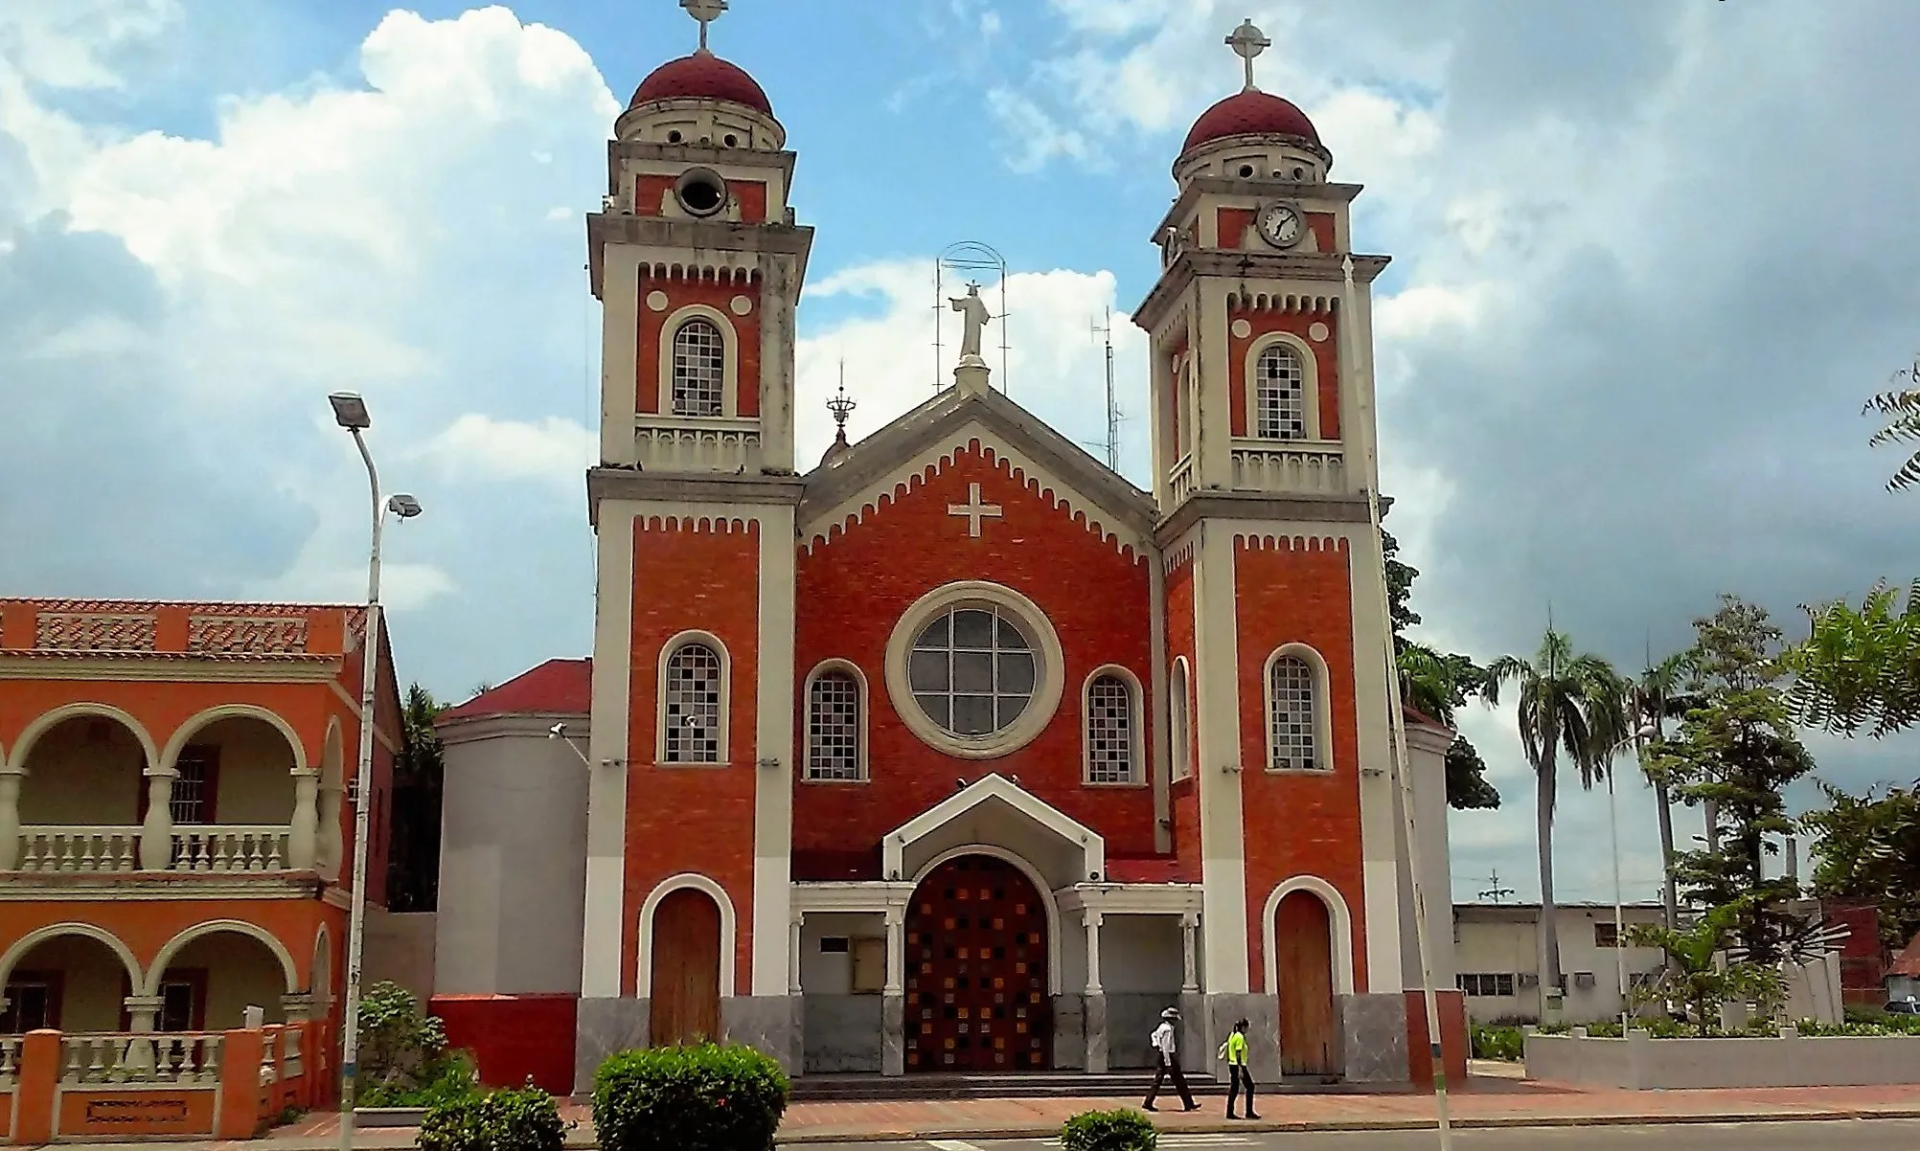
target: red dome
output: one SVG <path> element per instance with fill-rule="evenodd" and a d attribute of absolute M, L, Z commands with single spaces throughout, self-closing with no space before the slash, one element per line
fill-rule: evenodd
<path fill-rule="evenodd" d="M 705 51 L 666 62 L 645 78 L 634 94 L 630 107 L 661 100 L 676 99 L 716 99 L 743 105 L 772 116 L 770 101 L 758 83 L 746 71 Z"/>
<path fill-rule="evenodd" d="M 1302 138 L 1319 148 L 1320 142 L 1315 126 L 1296 105 L 1282 98 L 1249 89 L 1219 101 L 1197 119 L 1185 140 L 1182 155 L 1215 140 L 1238 135 L 1282 135 Z"/>

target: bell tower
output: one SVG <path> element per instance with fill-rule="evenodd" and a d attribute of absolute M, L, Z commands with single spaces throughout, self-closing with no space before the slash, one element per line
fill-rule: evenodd
<path fill-rule="evenodd" d="M 1248 21 L 1225 40 L 1242 62 L 1243 89 L 1213 105 L 1195 121 L 1172 168 L 1178 198 L 1155 232 L 1163 272 L 1133 317 L 1149 334 L 1153 491 L 1162 518 L 1175 850 L 1203 861 L 1205 988 L 1210 1022 L 1287 1013 L 1277 998 L 1274 952 L 1303 914 L 1334 926 L 1335 956 L 1319 973 L 1341 995 L 1402 990 L 1397 921 L 1384 616 L 1379 609 L 1380 542 L 1371 530 L 1367 491 L 1375 483 L 1369 287 L 1389 259 L 1353 253 L 1349 209 L 1361 187 L 1330 180 L 1333 156 L 1302 109 L 1256 85 L 1255 61 L 1271 43 Z M 1276 918 L 1275 904 L 1305 882 L 1319 903 Z"/>

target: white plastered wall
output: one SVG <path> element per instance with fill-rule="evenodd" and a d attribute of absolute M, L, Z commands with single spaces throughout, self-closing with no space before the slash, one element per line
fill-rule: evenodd
<path fill-rule="evenodd" d="M 584 923 L 580 995 L 589 998 L 618 998 L 621 990 L 621 945 L 624 910 L 624 857 L 627 792 L 627 744 L 629 720 L 634 523 L 643 506 L 634 502 L 608 500 L 598 505 L 598 573 L 596 622 L 593 655 L 586 848 Z"/>

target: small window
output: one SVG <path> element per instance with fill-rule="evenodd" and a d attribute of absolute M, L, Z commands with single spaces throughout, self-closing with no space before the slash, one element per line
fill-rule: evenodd
<path fill-rule="evenodd" d="M 715 323 L 703 318 L 686 320 L 676 331 L 673 340 L 672 375 L 672 412 L 676 415 L 714 417 L 724 413 L 725 345 L 721 331 Z"/>
<path fill-rule="evenodd" d="M 1099 784 L 1129 784 L 1137 781 L 1134 748 L 1136 725 L 1132 688 L 1126 681 L 1115 675 L 1100 675 L 1089 684 L 1087 702 L 1087 782 Z"/>
<path fill-rule="evenodd" d="M 1273 660 L 1270 669 L 1271 768 L 1275 770 L 1312 769 L 1321 767 L 1317 720 L 1316 684 L 1313 668 L 1301 657 L 1282 654 Z"/>
<path fill-rule="evenodd" d="M 1510 973 L 1462 973 L 1457 976 L 1457 986 L 1467 997 L 1512 997 L 1514 993 L 1515 976 Z"/>
<path fill-rule="evenodd" d="M 859 683 L 851 673 L 840 669 L 821 673 L 813 679 L 808 690 L 806 779 L 820 781 L 856 781 L 861 779 L 861 704 Z"/>
<path fill-rule="evenodd" d="M 669 763 L 720 763 L 720 732 L 722 704 L 722 665 L 719 655 L 705 643 L 693 642 L 680 647 L 667 661 L 665 682 L 664 735 L 665 761 Z"/>
<path fill-rule="evenodd" d="M 1259 438 L 1289 440 L 1307 439 L 1304 375 L 1299 355 L 1286 345 L 1275 345 L 1263 350 L 1256 363 L 1256 434 Z"/>
<path fill-rule="evenodd" d="M 1620 946 L 1617 925 L 1610 921 L 1603 921 L 1594 923 L 1595 947 L 1600 948 L 1616 948 Z"/>
<path fill-rule="evenodd" d="M 21 973 L 16 975 L 6 984 L 7 1008 L 0 1015 L 0 1033 L 17 1035 L 36 1030 L 59 1027 L 60 988 L 58 976 Z"/>
<path fill-rule="evenodd" d="M 161 986 L 161 1005 L 156 1022 L 158 1030 L 164 1032 L 185 1032 L 197 1030 L 201 1027 L 203 1007 L 199 981 L 191 979 L 165 980 Z"/>
<path fill-rule="evenodd" d="M 850 942 L 848 938 L 842 937 L 822 937 L 819 942 L 819 949 L 821 954 L 845 954 L 849 953 Z"/>
<path fill-rule="evenodd" d="M 182 750 L 176 762 L 177 775 L 172 783 L 170 805 L 172 821 L 177 825 L 201 825 L 213 823 L 215 818 L 218 748 L 192 744 Z"/>

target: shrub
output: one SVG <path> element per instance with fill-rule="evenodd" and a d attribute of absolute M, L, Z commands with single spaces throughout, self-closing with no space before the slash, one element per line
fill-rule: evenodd
<path fill-rule="evenodd" d="M 1472 1056 L 1477 1059 L 1516 1062 L 1524 1057 L 1524 1035 L 1518 1027 L 1475 1025 L 1470 1028 Z"/>
<path fill-rule="evenodd" d="M 389 1082 L 372 1082 L 356 1098 L 357 1106 L 373 1108 L 399 1108 L 428 1107 L 441 1103 L 482 1095 L 477 1079 L 477 1066 L 469 1052 L 457 1049 L 442 1053 L 405 1076 L 399 1076 Z"/>
<path fill-rule="evenodd" d="M 422 1011 L 414 995 L 392 982 L 383 981 L 370 988 L 361 1000 L 359 1020 L 360 1051 L 357 1104 L 363 1101 L 372 1106 L 408 1105 L 392 1102 L 450 1074 L 442 1059 L 446 1053 L 446 1034 L 441 1020 Z"/>
<path fill-rule="evenodd" d="M 428 1108 L 417 1137 L 420 1151 L 561 1151 L 565 1129 L 553 1098 L 530 1082 L 521 1090 L 502 1090 L 483 1095 L 475 1093 L 442 1101 Z"/>
<path fill-rule="evenodd" d="M 628 1051 L 610 1056 L 596 1071 L 591 1110 L 603 1151 L 768 1151 L 790 1097 L 789 1080 L 774 1060 L 748 1047 L 707 1045 Z"/>
<path fill-rule="evenodd" d="M 1157 1146 L 1157 1131 L 1150 1119 L 1141 1112 L 1129 1109 L 1085 1112 L 1068 1119 L 1063 1129 L 1061 1140 L 1063 1151 L 1153 1151 Z"/>

